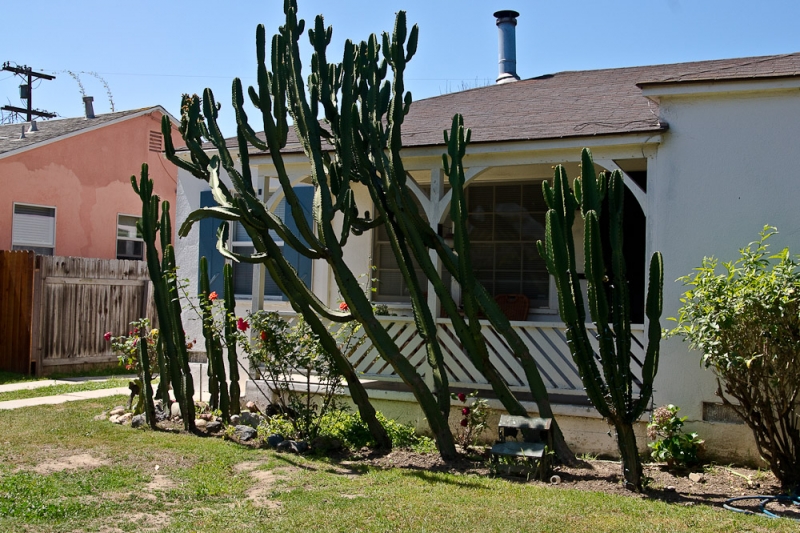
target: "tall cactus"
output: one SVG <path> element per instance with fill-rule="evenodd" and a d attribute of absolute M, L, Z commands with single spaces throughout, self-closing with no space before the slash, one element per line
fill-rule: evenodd
<path fill-rule="evenodd" d="M 567 339 L 589 399 L 601 415 L 614 425 L 622 461 L 623 475 L 629 488 L 638 491 L 642 490 L 642 470 L 633 425 L 644 412 L 651 398 L 653 381 L 657 371 L 661 330 L 659 322 L 662 310 L 663 264 L 661 254 L 657 252 L 651 257 L 645 313 L 649 322 L 647 346 L 639 392 L 635 395 L 631 362 L 631 324 L 628 289 L 622 245 L 623 233 L 622 223 L 624 190 L 625 186 L 620 172 L 596 174 L 589 149 L 582 151 L 581 177 L 575 180 L 574 191 L 570 188 L 564 167 L 556 167 L 553 187 L 546 181 L 543 186 L 545 200 L 549 209 L 546 216 L 546 241 L 537 243 L 540 255 L 545 259 L 548 271 L 555 279 L 558 292 L 560 315 L 567 327 Z M 582 293 L 576 268 L 575 247 L 572 231 L 577 207 L 581 210 L 584 221 L 584 253 L 590 315 L 597 331 L 596 336 L 599 346 L 599 359 L 590 344 Z M 611 265 L 604 264 L 602 237 L 599 222 L 603 207 L 607 207 L 608 227 L 607 236 L 611 253 Z"/>
<path fill-rule="evenodd" d="M 235 297 L 234 296 L 233 269 L 230 264 L 226 264 L 223 269 L 225 321 L 224 331 L 228 357 L 230 385 L 229 394 L 230 403 L 229 414 L 240 414 L 240 399 L 241 393 L 239 383 L 238 359 L 236 337 Z"/>
<path fill-rule="evenodd" d="M 200 292 L 203 325 L 203 332 L 208 362 L 209 394 L 209 405 L 212 410 L 219 409 L 222 414 L 222 418 L 227 422 L 230 417 L 230 409 L 229 394 L 224 365 L 223 348 L 220 333 L 215 327 L 208 271 L 208 261 L 203 256 L 200 260 Z M 231 318 L 227 314 L 227 301 L 234 299 L 232 291 L 229 295 L 226 289 L 224 296 L 226 304 L 226 314 L 224 321 L 226 329 Z M 238 395 L 234 400 L 238 402 Z"/>
<path fill-rule="evenodd" d="M 220 207 L 203 209 L 192 213 L 181 231 L 183 235 L 195 221 L 207 216 L 238 221 L 253 239 L 256 252 L 252 257 L 242 257 L 225 250 L 226 230 L 222 230 L 219 249 L 236 260 L 264 263 L 282 290 L 292 295 L 292 304 L 326 344 L 330 335 L 315 314 L 340 323 L 357 318 L 378 350 L 410 387 L 422 407 L 443 457 L 455 458 L 455 445 L 441 405 L 391 336 L 376 318 L 369 299 L 362 291 L 357 279 L 344 260 L 343 247 L 350 232 L 360 233 L 381 222 L 358 214 L 349 180 L 372 180 L 371 176 L 340 171 L 340 164 L 358 150 L 362 159 L 369 153 L 368 147 L 355 150 L 352 135 L 335 166 L 322 146 L 323 133 L 316 118 L 320 99 L 326 108 L 337 92 L 339 76 L 326 77 L 331 71 L 340 72 L 339 68 L 355 69 L 382 80 L 386 67 L 376 67 L 378 46 L 375 37 L 360 46 L 361 60 L 355 52 L 346 57 L 345 67 L 327 66 L 322 56 L 315 54 L 309 101 L 301 72 L 298 42 L 304 30 L 304 22 L 297 19 L 295 3 L 290 0 L 285 3 L 286 23 L 273 40 L 272 72 L 267 71 L 264 28 L 260 25 L 257 32 L 258 90 L 251 88 L 248 94 L 262 114 L 266 143 L 257 138 L 248 123 L 243 107 L 243 95 L 240 80 L 234 80 L 234 101 L 237 117 L 241 171 L 237 170 L 216 122 L 217 108 L 211 90 L 205 90 L 201 117 L 199 98 L 185 98 L 181 131 L 192 154 L 192 162 L 175 158 L 170 139 L 166 143 L 168 154 L 179 166 L 208 181 Z M 268 230 L 274 230 L 285 243 L 307 257 L 327 260 L 350 311 L 340 312 L 328 308 L 299 279 L 270 235 Z M 269 149 L 289 207 L 298 226 L 299 236 L 291 235 L 282 221 L 266 210 L 253 189 L 248 157 L 248 142 L 259 149 Z M 305 221 L 300 204 L 286 173 L 281 150 L 286 141 L 287 109 L 291 115 L 299 138 L 311 163 L 311 178 L 315 186 L 314 213 L 315 230 Z M 343 138 L 353 133 L 352 126 L 363 120 L 373 125 L 372 135 L 382 136 L 376 125 L 388 108 L 402 103 L 391 104 L 389 91 L 371 91 L 367 78 L 361 78 L 358 84 L 342 92 L 342 107 L 349 118 Z M 337 359 L 344 372 L 355 401 L 363 402 L 359 409 L 371 409 L 365 392 L 350 364 L 337 349 Z M 396 28 L 394 43 L 397 54 L 413 55 L 411 41 L 408 54 L 404 51 L 405 34 L 404 17 L 402 28 Z M 319 16 L 311 38 L 330 42 L 330 33 Z M 210 139 L 219 150 L 219 156 L 208 157 L 201 149 L 203 138 Z M 354 98 L 361 92 L 373 95 L 373 101 L 358 111 Z M 226 170 L 236 191 L 234 196 L 219 179 L 220 166 Z M 333 219 L 340 213 L 344 218 L 343 229 L 337 229 Z M 170 129 L 162 126 L 162 130 L 168 137 Z M 372 427 L 368 416 L 361 416 Z M 387 441 L 382 435 L 377 442 Z M 376 69 L 384 73 L 378 78 Z"/>
<path fill-rule="evenodd" d="M 168 372 L 162 367 L 160 371 L 161 379 L 166 379 L 168 375 L 184 421 L 184 426 L 187 431 L 195 431 L 194 391 L 181 317 L 181 310 L 178 295 L 174 250 L 171 244 L 171 225 L 169 213 L 169 203 L 165 200 L 161 205 L 162 213 L 159 219 L 159 197 L 153 194 L 153 182 L 148 175 L 148 164 L 142 164 L 141 179 L 138 183 L 135 175 L 131 177 L 132 187 L 142 200 L 142 216 L 137 225 L 145 244 L 148 273 L 153 285 L 155 302 L 159 324 L 159 341 L 162 345 L 167 362 Z M 161 243 L 161 263 L 156 243 L 158 238 Z"/>

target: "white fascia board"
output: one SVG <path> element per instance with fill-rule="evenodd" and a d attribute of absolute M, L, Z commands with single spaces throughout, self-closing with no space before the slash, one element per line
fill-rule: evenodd
<path fill-rule="evenodd" d="M 792 77 L 790 78 L 731 80 L 696 82 L 648 83 L 638 84 L 642 91 L 642 95 L 657 103 L 662 97 L 674 97 L 710 96 L 737 93 L 758 93 L 795 90 L 800 88 L 800 77 Z"/>
<path fill-rule="evenodd" d="M 594 156 L 602 155 L 605 159 L 620 159 L 641 158 L 656 150 L 662 139 L 660 131 L 630 134 L 594 136 L 526 141 L 473 143 L 468 146 L 464 162 L 466 166 L 521 165 L 543 163 L 556 164 L 571 161 L 579 161 L 582 148 L 587 147 L 591 149 Z M 442 154 L 446 152 L 446 145 L 403 148 L 401 154 L 406 171 L 427 170 L 440 167 L 442 163 Z M 284 154 L 283 160 L 288 172 L 293 175 L 309 175 L 310 170 L 308 158 L 302 153 Z M 261 175 L 274 175 L 275 169 L 269 154 L 250 156 L 251 165 L 258 165 Z"/>
<path fill-rule="evenodd" d="M 84 128 L 56 137 L 32 144 L 0 154 L 0 159 L 23 153 L 27 151 L 39 148 L 50 144 L 109 126 L 115 125 L 128 120 L 151 114 L 156 111 L 160 112 L 164 115 L 169 116 L 171 121 L 177 128 L 180 124 L 168 111 L 159 105 L 143 109 L 141 111 L 106 122 Z"/>

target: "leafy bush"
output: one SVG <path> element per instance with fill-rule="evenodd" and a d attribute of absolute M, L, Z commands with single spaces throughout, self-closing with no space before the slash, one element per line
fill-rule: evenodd
<path fill-rule="evenodd" d="M 330 412 L 323 417 L 320 434 L 339 439 L 347 448 L 358 449 L 366 446 L 373 447 L 375 443 L 367 427 L 358 413 L 352 413 L 342 410 Z M 386 429 L 391 439 L 393 448 L 409 448 L 422 453 L 428 453 L 437 451 L 433 439 L 417 434 L 413 427 L 385 417 L 382 413 L 378 412 L 376 417 Z"/>
<path fill-rule="evenodd" d="M 251 360 L 258 368 L 274 395 L 275 401 L 294 427 L 294 433 L 297 438 L 314 439 L 319 433 L 321 422 L 327 412 L 336 408 L 335 396 L 341 387 L 342 378 L 331 356 L 322 347 L 318 338 L 301 317 L 291 325 L 274 312 L 260 311 L 249 316 L 249 323 L 256 335 L 256 341 L 252 344 L 244 333 L 240 334 L 240 343 L 248 353 Z M 339 331 L 342 336 L 353 335 L 348 325 L 342 325 Z M 348 338 L 341 342 L 350 342 Z"/>
<path fill-rule="evenodd" d="M 654 410 L 651 420 L 647 428 L 649 438 L 655 441 L 647 445 L 652 449 L 651 456 L 655 461 L 681 466 L 695 464 L 700 461 L 698 455 L 704 442 L 695 432 L 688 434 L 684 433 L 682 429 L 687 417 L 678 417 L 677 412 L 681 409 L 671 404 Z"/>
<path fill-rule="evenodd" d="M 772 227 L 764 227 L 759 240 L 740 250 L 740 259 L 723 264 L 724 273 L 717 274 L 718 261 L 713 258 L 704 258 L 702 265 L 695 273 L 678 279 L 690 288 L 681 300 L 677 327 L 669 334 L 682 336 L 703 353 L 703 363 L 716 373 L 718 384 L 717 395 L 740 416 L 752 430 L 760 453 L 778 479 L 786 486 L 800 486 L 800 412 L 798 401 L 800 390 L 800 264 L 790 256 L 788 247 L 774 255 L 768 255 L 767 240 L 778 231 Z"/>
<path fill-rule="evenodd" d="M 474 391 L 468 395 L 463 393 L 451 394 L 451 398 L 464 404 L 471 400 L 473 402 L 469 405 L 465 405 L 462 409 L 462 418 L 456 435 L 455 436 L 457 443 L 465 449 L 474 445 L 477 439 L 486 428 L 489 414 L 488 404 L 487 400 L 478 398 L 478 391 Z"/>

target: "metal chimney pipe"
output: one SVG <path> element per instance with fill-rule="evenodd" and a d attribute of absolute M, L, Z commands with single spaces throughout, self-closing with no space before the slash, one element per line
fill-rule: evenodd
<path fill-rule="evenodd" d="M 494 13 L 499 32 L 499 74 L 496 83 L 501 84 L 516 81 L 520 79 L 516 71 L 516 48 L 515 29 L 517 22 L 518 12 L 511 10 L 502 10 Z"/>
<path fill-rule="evenodd" d="M 39 131 L 35 120 L 31 120 L 29 126 L 28 133 L 32 133 L 37 132 Z"/>
<path fill-rule="evenodd" d="M 85 119 L 91 119 L 95 118 L 93 107 L 93 97 L 89 96 L 83 96 L 83 100 L 85 107 Z"/>

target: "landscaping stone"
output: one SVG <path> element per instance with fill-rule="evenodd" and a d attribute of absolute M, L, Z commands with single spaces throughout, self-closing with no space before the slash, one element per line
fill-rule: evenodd
<path fill-rule="evenodd" d="M 283 436 L 279 434 L 272 434 L 274 435 L 270 435 L 267 439 L 267 442 L 268 446 L 272 448 L 276 448 L 279 444 L 285 440 Z"/>
<path fill-rule="evenodd" d="M 159 401 L 155 403 L 155 417 L 157 421 L 164 421 L 170 417 L 168 413 L 165 409 L 163 404 Z"/>
<path fill-rule="evenodd" d="M 109 416 L 117 415 L 117 416 L 121 415 L 125 413 L 125 407 L 123 406 L 118 406 L 114 408 L 109 412 Z"/>
<path fill-rule="evenodd" d="M 249 426 L 254 428 L 258 427 L 262 420 L 261 416 L 257 414 L 252 413 L 247 411 L 240 414 L 239 421 L 240 424 Z"/>
<path fill-rule="evenodd" d="M 240 441 L 245 442 L 251 440 L 257 436 L 257 431 L 253 428 L 249 426 L 245 425 L 236 425 L 234 434 Z"/>
<path fill-rule="evenodd" d="M 222 423 L 218 421 L 211 421 L 207 423 L 206 428 L 207 432 L 212 433 L 219 431 L 222 429 Z"/>
<path fill-rule="evenodd" d="M 700 483 L 704 481 L 704 475 L 701 473 L 690 473 L 688 477 L 689 477 L 690 481 L 694 482 L 695 483 Z"/>
<path fill-rule="evenodd" d="M 132 419 L 133 417 L 132 413 L 123 413 L 125 414 L 119 416 L 118 421 L 117 423 L 121 424 L 125 424 L 129 423 Z"/>
<path fill-rule="evenodd" d="M 260 410 L 254 401 L 249 401 L 250 402 L 247 402 L 245 408 L 249 411 L 253 413 L 258 413 L 262 412 Z"/>
<path fill-rule="evenodd" d="M 199 418 L 195 420 L 195 425 L 197 429 L 206 429 L 208 424 L 208 421 L 202 418 Z"/>
<path fill-rule="evenodd" d="M 174 419 L 174 417 L 179 417 L 181 416 L 180 405 L 176 402 L 174 402 L 171 407 L 171 415 Z"/>
<path fill-rule="evenodd" d="M 96 421 L 101 421 L 106 420 L 108 419 L 108 415 L 106 413 L 102 413 L 98 415 L 97 415 L 92 419 Z"/>
<path fill-rule="evenodd" d="M 116 424 L 120 423 L 119 420 L 120 415 L 111 415 L 108 420 L 112 423 Z"/>
<path fill-rule="evenodd" d="M 203 420 L 207 422 L 212 420 L 214 418 L 212 414 L 210 413 L 201 413 L 198 418 Z"/>
<path fill-rule="evenodd" d="M 308 445 L 306 442 L 302 441 L 284 440 L 277 445 L 276 448 L 279 451 L 295 453 L 299 454 L 304 452 L 308 450 Z"/>
<path fill-rule="evenodd" d="M 134 416 L 131 419 L 131 427 L 134 428 L 138 428 L 143 426 L 146 424 L 146 420 L 145 415 L 141 414 Z"/>
<path fill-rule="evenodd" d="M 240 416 L 235 414 L 230 416 L 230 424 L 235 426 L 240 424 Z"/>

